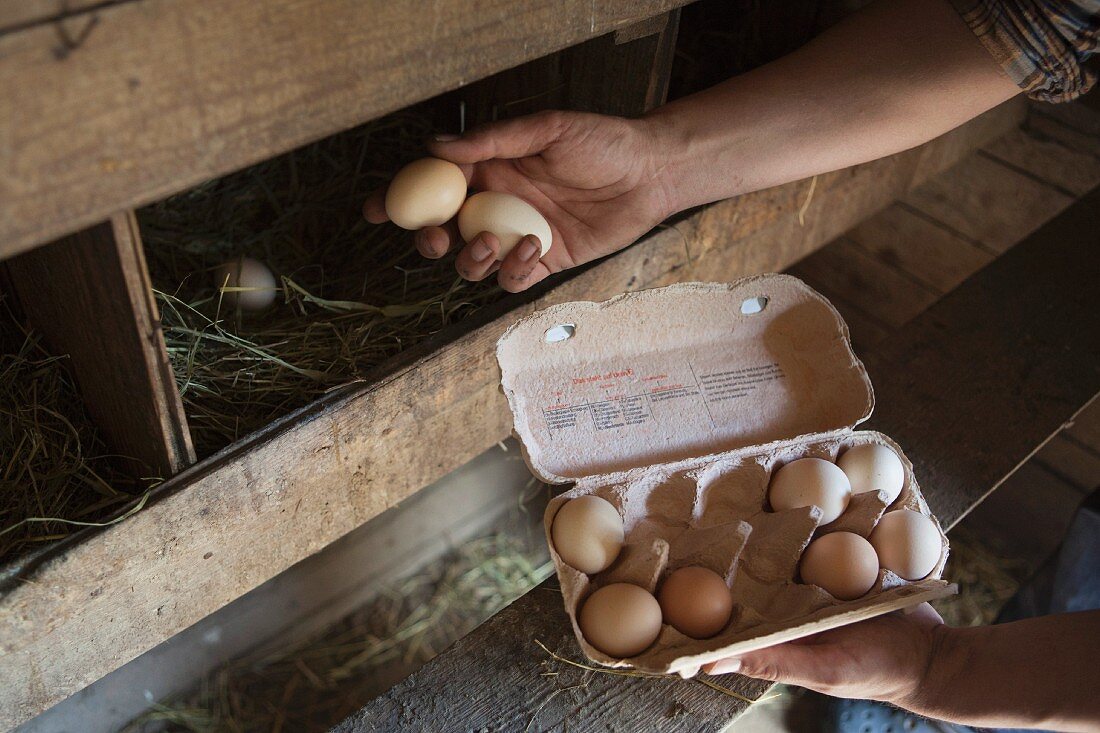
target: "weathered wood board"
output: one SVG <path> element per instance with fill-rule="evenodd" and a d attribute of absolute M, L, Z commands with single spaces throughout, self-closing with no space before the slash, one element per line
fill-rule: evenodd
<path fill-rule="evenodd" d="M 963 236 L 999 253 L 1018 241 L 1021 232 L 1030 232 L 1072 203 L 1075 198 L 1025 174 L 1007 168 L 994 159 L 979 155 L 963 161 L 949 177 L 931 182 L 904 198 L 905 203 L 936 218 Z M 1001 218 L 976 216 L 972 213 L 999 205 L 1006 212 Z"/>
<path fill-rule="evenodd" d="M 410 351 L 379 381 L 328 397 L 176 477 L 150 506 L 118 526 L 80 536 L 7 579 L 0 605 L 0 649 L 0 726 L 17 724 L 197 621 L 484 451 L 509 433 L 512 421 L 499 387 L 494 342 L 513 321 L 534 309 L 569 300 L 602 300 L 620 292 L 687 280 L 720 280 L 785 268 L 977 146 L 1017 125 L 1022 109 L 1011 103 L 925 146 L 900 155 L 819 177 L 810 200 L 811 181 L 797 182 L 705 208 L 575 276 L 503 302 L 492 321 L 458 338 L 453 330 L 420 349 Z"/>
<path fill-rule="evenodd" d="M 119 467 L 137 476 L 159 475 L 167 478 L 196 460 L 183 408 L 170 365 L 133 212 L 123 212 L 109 221 L 6 262 L 21 308 L 55 353 L 69 355 L 69 362 L 90 415 L 114 453 L 137 461 Z"/>
<path fill-rule="evenodd" d="M 474 5 L 458 0 L 426 4 L 412 0 L 373 2 L 272 0 L 247 4 L 232 0 L 135 0 L 74 14 L 61 25 L 48 21 L 0 35 L 0 97 L 6 102 L 0 130 L 0 258 L 105 220 L 112 212 L 144 204 L 486 76 L 674 9 L 687 0 L 617 0 L 613 2 L 489 0 Z M 97 20 L 77 46 L 59 54 L 59 27 L 78 28 Z"/>
<path fill-rule="evenodd" d="M 865 358 L 876 392 L 876 412 L 868 426 L 894 437 L 913 461 L 928 503 L 946 527 L 951 527 L 1100 392 L 1100 312 L 1093 305 L 1095 285 L 1100 277 L 1100 188 L 970 279 Z M 746 703 L 692 680 L 631 678 L 581 670 L 551 659 L 535 640 L 567 659 L 581 661 L 554 578 L 522 598 L 335 729 L 343 733 L 377 730 L 432 730 L 459 719 L 468 730 L 606 730 L 719 731 L 746 708 Z M 734 674 L 707 679 L 750 699 L 757 699 L 769 686 Z"/>

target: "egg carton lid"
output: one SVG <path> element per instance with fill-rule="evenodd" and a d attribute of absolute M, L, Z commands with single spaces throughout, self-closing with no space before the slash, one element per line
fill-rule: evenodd
<path fill-rule="evenodd" d="M 875 398 L 866 370 L 851 348 L 847 326 L 831 303 L 799 279 L 772 273 L 727 283 L 687 283 L 623 294 L 602 303 L 572 302 L 552 306 L 522 319 L 507 330 L 496 344 L 503 388 L 514 416 L 515 431 L 530 469 L 544 481 L 556 483 L 807 436 L 848 431 L 871 416 Z"/>

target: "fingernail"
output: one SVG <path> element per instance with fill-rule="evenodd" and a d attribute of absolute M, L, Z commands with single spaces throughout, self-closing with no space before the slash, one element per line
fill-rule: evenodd
<path fill-rule="evenodd" d="M 708 674 L 713 675 L 737 673 L 741 667 L 741 660 L 737 658 L 725 659 L 704 667 L 704 671 Z"/>
<path fill-rule="evenodd" d="M 434 140 L 438 142 L 449 142 L 459 140 L 461 136 L 456 134 L 444 133 L 439 133 L 434 135 Z"/>
<path fill-rule="evenodd" d="M 533 237 L 528 236 L 524 238 L 523 242 L 520 245 L 518 257 L 522 260 L 529 260 L 540 248 L 536 241 L 533 241 Z"/>
<path fill-rule="evenodd" d="M 492 253 L 491 248 L 482 241 L 477 241 L 471 248 L 471 256 L 475 262 L 482 262 L 488 258 Z"/>

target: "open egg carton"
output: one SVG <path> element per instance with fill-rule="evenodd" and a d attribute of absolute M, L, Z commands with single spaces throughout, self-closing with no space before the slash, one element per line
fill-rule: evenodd
<path fill-rule="evenodd" d="M 767 274 L 729 284 L 685 284 L 622 295 L 604 303 L 567 303 L 543 310 L 516 323 L 497 343 L 503 382 L 527 463 L 538 477 L 552 483 L 576 482 L 574 487 L 548 504 L 545 525 L 567 612 L 584 653 L 596 663 L 691 676 L 706 663 L 904 608 L 954 592 L 954 587 L 939 579 L 948 554 L 947 540 L 922 497 L 911 464 L 891 438 L 876 432 L 853 430 L 872 413 L 874 398 L 864 367 L 851 350 L 846 326 L 830 303 L 795 277 Z M 716 636 L 694 640 L 665 623 L 653 644 L 635 656 L 615 659 L 587 642 L 577 622 L 579 610 L 593 591 L 613 583 L 632 583 L 654 593 L 668 573 L 685 566 L 707 567 L 725 580 L 734 602 L 729 621 Z M 886 510 L 909 509 L 931 518 L 942 542 L 938 563 L 925 578 L 911 582 L 882 569 L 870 591 L 855 600 L 842 601 L 799 578 L 799 561 L 810 540 L 838 530 L 868 537 Z M 833 461 L 846 450 L 869 442 L 886 446 L 899 456 L 905 473 L 901 492 L 892 502 L 885 490 L 854 494 L 839 518 L 821 526 L 822 510 L 815 505 L 774 512 L 768 501 L 768 485 L 776 469 L 807 456 Z M 623 523 L 624 543 L 614 563 L 590 576 L 565 563 L 550 538 L 554 517 L 567 500 L 595 494 L 615 507 Z"/>

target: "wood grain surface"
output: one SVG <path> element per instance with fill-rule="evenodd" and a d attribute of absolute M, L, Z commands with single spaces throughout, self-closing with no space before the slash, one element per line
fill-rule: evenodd
<path fill-rule="evenodd" d="M 473 458 L 509 434 L 512 420 L 500 390 L 494 351 L 496 339 L 514 321 L 537 308 L 572 300 L 602 300 L 624 291 L 689 280 L 724 280 L 785 268 L 976 147 L 1017 125 L 1021 108 L 1009 104 L 919 149 L 820 177 L 810 198 L 811 181 L 801 181 L 704 208 L 568 279 L 557 277 L 531 293 L 509 299 L 386 366 L 379 380 L 332 394 L 176 477 L 140 514 L 102 531 L 84 533 L 0 578 L 0 616 L 13 621 L 0 626 L 0 727 L 17 724 L 166 639 Z"/>
<path fill-rule="evenodd" d="M 0 34 L 0 97 L 6 101 L 0 132 L 0 258 L 105 220 L 112 212 L 141 205 L 492 74 L 676 8 L 687 0 L 618 0 L 596 3 L 585 0 L 478 0 L 366 2 L 347 0 L 268 0 L 259 4 L 232 0 L 135 0 L 76 13 L 62 23 L 47 22 Z M 95 18 L 94 25 L 70 48 L 59 41 L 59 28 L 78 30 Z"/>
<path fill-rule="evenodd" d="M 1095 285 L 1100 277 L 1100 188 L 955 290 L 865 358 L 876 390 L 877 408 L 869 426 L 894 437 L 911 458 L 930 506 L 947 528 L 955 524 L 1100 391 L 1100 312 L 1093 305 Z M 678 731 L 719 731 L 744 710 L 748 703 L 704 685 L 700 680 L 630 678 L 576 668 L 552 659 L 535 641 L 564 657 L 582 663 L 554 578 L 529 593 L 336 728 L 340 733 L 381 730 L 445 730 L 451 721 L 461 721 L 463 730 Z M 759 699 L 769 684 L 734 675 L 704 678 L 749 699 Z"/>
<path fill-rule="evenodd" d="M 137 460 L 121 463 L 120 468 L 138 477 L 156 475 L 167 478 L 196 460 L 182 405 L 167 354 L 136 223 L 132 212 L 125 212 L 107 222 L 12 259 L 7 264 L 16 295 L 27 318 L 45 338 L 52 353 L 66 354 L 90 416 L 115 454 Z"/>

